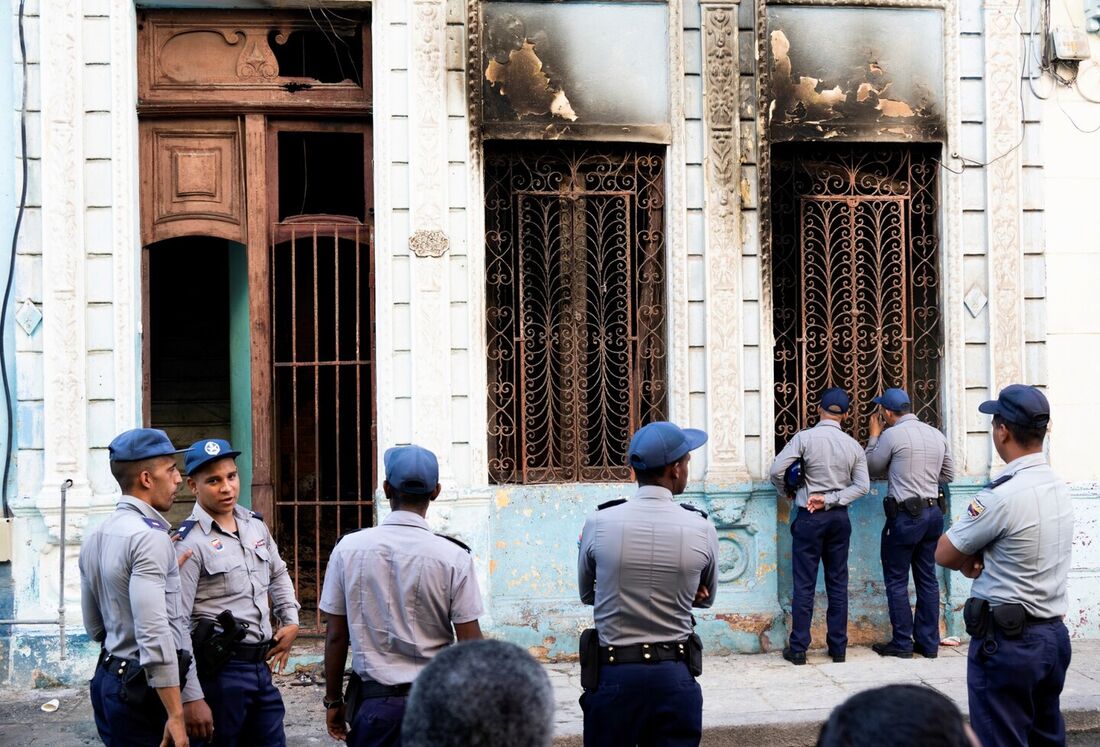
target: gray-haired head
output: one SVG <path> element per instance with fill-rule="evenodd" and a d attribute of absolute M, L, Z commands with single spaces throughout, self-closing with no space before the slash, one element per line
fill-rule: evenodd
<path fill-rule="evenodd" d="M 491 640 L 460 643 L 441 652 L 418 675 L 410 692 L 402 728 L 402 747 L 549 747 L 553 734 L 554 695 L 548 676 L 541 665 L 523 649 L 513 644 Z"/>

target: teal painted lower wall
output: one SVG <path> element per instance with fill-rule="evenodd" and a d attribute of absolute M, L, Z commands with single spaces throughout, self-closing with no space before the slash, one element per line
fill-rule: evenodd
<path fill-rule="evenodd" d="M 602 485 L 517 487 L 437 500 L 428 514 L 434 528 L 461 538 L 473 547 L 487 605 L 482 624 L 488 635 L 513 641 L 548 661 L 575 658 L 578 633 L 592 624 L 591 608 L 579 603 L 576 584 L 577 540 L 585 517 L 601 502 L 633 494 L 632 485 Z M 720 582 L 714 607 L 697 612 L 698 630 L 709 654 L 751 653 L 781 649 L 787 635 L 790 605 L 790 564 L 789 503 L 766 484 L 757 483 L 715 493 L 694 485 L 681 499 L 706 509 L 720 537 Z M 874 484 L 872 492 L 850 508 L 853 528 L 849 566 L 849 637 L 852 645 L 863 645 L 886 638 L 889 630 L 879 559 L 882 484 Z M 1066 620 L 1075 638 L 1096 638 L 1100 630 L 1100 540 L 1100 495 L 1100 484 L 1074 487 L 1075 532 L 1074 567 L 1070 579 L 1070 613 Z M 44 626 L 10 631 L 10 683 L 22 686 L 60 682 L 77 683 L 90 675 L 98 648 L 81 635 L 69 638 L 69 657 L 59 662 L 57 628 Z M 957 572 L 941 573 L 944 633 L 964 637 L 960 612 L 971 583 Z M 986 480 L 974 477 L 952 484 L 951 517 L 959 516 Z M 818 646 L 824 642 L 824 592 L 820 580 L 813 639 Z M 70 632 L 79 632 L 79 605 L 68 604 Z M 37 582 L 19 584 L 16 594 L 38 597 Z"/>

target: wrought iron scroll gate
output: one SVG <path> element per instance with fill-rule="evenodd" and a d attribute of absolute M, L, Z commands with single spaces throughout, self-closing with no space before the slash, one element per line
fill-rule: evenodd
<path fill-rule="evenodd" d="M 373 242 L 370 227 L 338 216 L 303 216 L 273 226 L 271 257 L 272 286 L 272 345 L 275 440 L 276 526 L 280 552 L 291 571 L 302 609 L 302 628 L 320 629 L 319 596 L 324 569 L 336 541 L 345 533 L 373 523 L 373 399 L 371 395 L 372 342 L 370 276 Z"/>
<path fill-rule="evenodd" d="M 634 428 L 665 416 L 666 385 L 663 152 L 636 147 L 535 146 L 513 145 L 488 147 L 486 162 L 486 217 L 490 478 L 501 483 L 629 480 L 625 453 Z"/>
<path fill-rule="evenodd" d="M 775 147 L 772 178 L 773 282 L 775 349 L 776 449 L 807 423 L 816 409 L 818 393 L 829 386 L 844 386 L 853 398 L 853 415 L 847 426 L 857 439 L 866 440 L 871 399 L 884 388 L 901 386 L 909 392 L 916 415 L 939 428 L 942 345 L 937 226 L 938 207 L 934 148 L 923 146 L 789 144 Z"/>

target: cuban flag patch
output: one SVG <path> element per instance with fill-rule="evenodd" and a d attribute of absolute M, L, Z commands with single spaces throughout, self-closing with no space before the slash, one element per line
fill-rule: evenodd
<path fill-rule="evenodd" d="M 211 545 L 216 552 L 221 552 L 224 548 L 224 546 L 220 539 L 216 538 L 211 540 Z"/>
<path fill-rule="evenodd" d="M 970 517 L 975 518 L 981 515 L 985 511 L 985 507 L 978 499 L 973 499 L 968 506 L 967 512 Z"/>

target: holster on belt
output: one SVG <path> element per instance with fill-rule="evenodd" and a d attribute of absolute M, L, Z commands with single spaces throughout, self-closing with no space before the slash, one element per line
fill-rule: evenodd
<path fill-rule="evenodd" d="M 1006 638 L 1016 639 L 1022 636 L 1027 618 L 1026 608 L 1019 604 L 1001 604 L 990 608 L 993 622 Z"/>
<path fill-rule="evenodd" d="M 589 628 L 581 632 L 579 643 L 579 652 L 581 671 L 581 680 L 582 688 L 587 691 L 593 691 L 598 688 L 599 676 L 599 643 L 597 629 Z"/>
<path fill-rule="evenodd" d="M 950 499 L 950 489 L 949 485 L 945 483 L 941 483 L 939 486 L 937 500 L 937 504 L 943 514 L 946 516 L 948 511 L 948 506 Z"/>
<path fill-rule="evenodd" d="M 164 708 L 154 688 L 148 684 L 146 673 L 138 661 L 127 660 L 128 664 L 126 672 L 120 676 L 122 687 L 119 695 L 120 699 L 129 704 L 140 707 Z M 182 650 L 176 650 L 179 670 L 179 688 L 183 688 L 192 657 L 189 652 Z"/>
<path fill-rule="evenodd" d="M 920 518 L 924 510 L 927 506 L 925 500 L 919 497 L 910 497 L 901 503 L 902 508 L 914 519 Z"/>
<path fill-rule="evenodd" d="M 889 520 L 895 520 L 898 514 L 898 502 L 891 496 L 887 495 L 883 500 L 883 508 L 885 516 Z"/>
<path fill-rule="evenodd" d="M 346 690 L 344 695 L 345 707 L 345 720 L 349 723 L 353 722 L 356 714 L 363 701 L 362 688 L 362 681 L 354 670 L 350 674 Z"/>
<path fill-rule="evenodd" d="M 239 623 L 230 610 L 225 610 L 216 617 L 216 624 L 222 628 L 221 632 L 216 632 L 215 621 L 204 619 L 198 622 L 192 632 L 193 649 L 195 653 L 197 670 L 200 677 L 205 678 L 216 674 L 232 658 L 235 646 L 246 636 L 247 623 Z"/>
<path fill-rule="evenodd" d="M 703 645 L 700 637 L 697 633 L 692 632 L 687 641 L 687 664 L 690 672 L 693 676 L 697 677 L 701 675 L 703 670 Z"/>
<path fill-rule="evenodd" d="M 966 632 L 973 638 L 985 637 L 990 629 L 990 623 L 989 604 L 987 600 L 971 597 L 965 602 L 963 613 Z"/>

